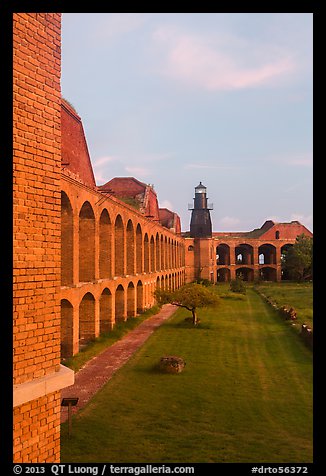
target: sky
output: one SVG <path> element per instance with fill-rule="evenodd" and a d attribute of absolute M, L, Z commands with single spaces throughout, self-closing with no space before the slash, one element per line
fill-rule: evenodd
<path fill-rule="evenodd" d="M 153 185 L 158 197 L 159 206 L 168 208 L 179 214 L 183 231 L 189 230 L 190 216 L 187 205 L 193 203 L 194 189 L 201 181 L 207 188 L 207 195 L 214 208 L 211 214 L 214 231 L 249 231 L 260 227 L 268 219 L 278 222 L 297 220 L 313 232 L 313 124 L 312 115 L 313 43 L 313 13 L 63 13 L 62 18 L 62 95 L 74 106 L 82 120 L 97 185 L 102 185 L 114 177 L 132 176 L 143 182 Z"/>

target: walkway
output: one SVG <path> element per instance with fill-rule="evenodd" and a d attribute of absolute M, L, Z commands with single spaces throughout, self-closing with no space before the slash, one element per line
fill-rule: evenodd
<path fill-rule="evenodd" d="M 126 363 L 139 347 L 141 347 L 151 334 L 166 320 L 175 312 L 176 308 L 172 304 L 167 304 L 162 307 L 160 312 L 142 322 L 138 327 L 131 331 L 107 349 L 97 356 L 93 358 L 81 369 L 75 375 L 75 381 L 74 385 L 67 387 L 61 391 L 61 398 L 72 397 L 78 397 L 79 399 L 77 406 L 73 408 L 73 413 L 84 407 L 95 394 L 113 375 L 116 371 Z M 61 423 L 67 420 L 68 414 L 67 407 L 61 407 Z"/>

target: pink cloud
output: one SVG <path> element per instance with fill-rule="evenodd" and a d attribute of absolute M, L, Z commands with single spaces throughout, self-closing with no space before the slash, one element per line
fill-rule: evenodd
<path fill-rule="evenodd" d="M 184 81 L 190 84 L 199 86 L 209 90 L 226 90 L 246 88 L 273 83 L 277 79 L 289 74 L 296 69 L 296 64 L 290 55 L 276 50 L 274 46 L 263 46 L 250 44 L 233 37 L 229 39 L 223 38 L 212 38 L 200 37 L 188 34 L 182 34 L 172 29 L 165 29 L 161 28 L 154 33 L 154 38 L 159 45 L 165 48 L 166 60 L 160 72 L 172 78 Z"/>

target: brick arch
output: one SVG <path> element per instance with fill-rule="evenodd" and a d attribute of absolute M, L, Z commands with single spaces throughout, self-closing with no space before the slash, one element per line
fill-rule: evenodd
<path fill-rule="evenodd" d="M 73 211 L 70 200 L 67 194 L 63 191 L 61 191 L 61 286 L 68 286 L 73 284 L 73 239 L 74 235 L 73 228 Z"/>
<path fill-rule="evenodd" d="M 113 315 L 112 300 L 112 294 L 109 288 L 105 287 L 101 294 L 99 301 L 100 307 L 100 334 L 109 332 L 112 328 Z"/>
<path fill-rule="evenodd" d="M 112 258 L 111 254 L 112 242 L 112 226 L 109 213 L 105 207 L 101 213 L 99 221 L 99 276 L 101 279 L 106 278 L 112 278 Z"/>
<path fill-rule="evenodd" d="M 134 317 L 136 314 L 136 290 L 133 282 L 132 281 L 128 283 L 127 294 L 127 317 Z"/>
<path fill-rule="evenodd" d="M 114 245 L 115 265 L 115 269 L 114 276 L 123 276 L 125 273 L 124 268 L 125 270 L 125 231 L 124 224 L 122 218 L 120 214 L 118 214 L 115 219 L 114 230 Z"/>
<path fill-rule="evenodd" d="M 125 311 L 125 290 L 124 288 L 121 284 L 117 286 L 115 293 L 115 320 L 117 321 L 121 320 L 120 321 L 125 319 L 126 312 Z"/>
<path fill-rule="evenodd" d="M 219 265 L 230 265 L 230 246 L 227 244 L 223 243 L 219 243 L 216 247 L 216 263 Z"/>
<path fill-rule="evenodd" d="M 80 347 L 86 344 L 90 341 L 95 338 L 95 299 L 92 293 L 87 292 L 83 297 L 80 303 L 79 308 L 79 345 Z"/>
<path fill-rule="evenodd" d="M 165 254 L 164 241 L 164 237 L 162 233 L 161 235 L 160 242 L 160 246 L 161 264 L 161 270 L 164 270 L 165 268 Z"/>
<path fill-rule="evenodd" d="M 87 282 L 95 280 L 95 217 L 93 209 L 91 205 L 88 201 L 85 201 L 80 210 L 79 215 L 79 282 Z"/>
<path fill-rule="evenodd" d="M 245 243 L 241 243 L 235 247 L 235 253 L 236 263 L 246 265 L 250 265 L 254 264 L 253 247 L 252 245 Z M 241 259 L 239 258 L 241 255 Z"/>
<path fill-rule="evenodd" d="M 240 268 L 236 269 L 236 276 L 239 277 L 241 276 L 242 277 L 244 281 L 253 281 L 254 277 L 254 270 L 251 268 L 243 266 L 244 267 L 238 267 Z"/>
<path fill-rule="evenodd" d="M 138 222 L 136 229 L 136 273 L 141 274 L 143 270 L 143 247 L 142 230 L 141 226 Z"/>
<path fill-rule="evenodd" d="M 127 224 L 126 231 L 126 245 L 127 275 L 131 275 L 135 274 L 135 234 L 134 227 L 133 223 L 131 219 L 129 219 Z"/>
<path fill-rule="evenodd" d="M 156 235 L 155 240 L 156 260 L 156 265 L 155 270 L 158 271 L 161 269 L 160 258 L 160 241 L 159 234 L 157 231 Z"/>
<path fill-rule="evenodd" d="M 264 281 L 276 281 L 277 279 L 277 273 L 275 268 L 268 266 L 261 268 L 259 272 L 260 272 L 260 278 Z"/>
<path fill-rule="evenodd" d="M 144 272 L 147 273 L 149 272 L 150 268 L 150 251 L 149 238 L 147 232 L 146 232 L 144 236 Z"/>
<path fill-rule="evenodd" d="M 264 258 L 260 260 L 263 261 L 259 264 L 276 264 L 276 247 L 273 245 L 269 243 L 265 243 L 261 245 L 260 245 L 258 249 L 259 256 L 263 256 Z"/>
<path fill-rule="evenodd" d="M 150 239 L 150 271 L 153 272 L 155 271 L 155 242 L 153 234 Z"/>
<path fill-rule="evenodd" d="M 138 280 L 136 288 L 137 289 L 136 294 L 137 292 L 137 313 L 139 313 L 143 312 L 144 308 L 144 291 L 143 284 L 141 280 Z"/>
<path fill-rule="evenodd" d="M 73 356 L 73 306 L 70 301 L 66 299 L 62 299 L 61 302 L 61 358 L 65 358 Z"/>

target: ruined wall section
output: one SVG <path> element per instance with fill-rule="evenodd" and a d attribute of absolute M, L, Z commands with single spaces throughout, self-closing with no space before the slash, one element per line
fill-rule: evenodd
<path fill-rule="evenodd" d="M 61 144 L 61 96 L 60 85 L 61 63 L 61 15 L 56 13 L 16 13 L 13 17 L 14 27 L 13 84 L 14 99 L 13 110 L 14 141 L 13 148 L 13 196 L 14 200 L 13 217 L 14 262 L 13 277 L 13 341 L 14 351 L 13 360 L 14 376 L 14 461 L 25 462 L 47 462 L 59 461 L 60 433 L 60 390 L 68 376 L 60 365 L 60 303 L 59 299 L 60 279 L 60 223 L 61 217 L 60 198 Z"/>

